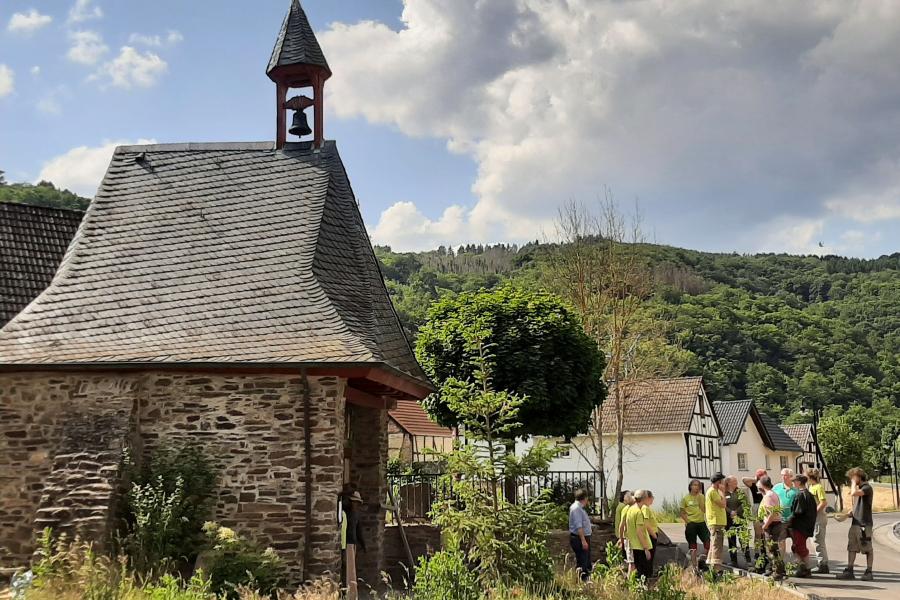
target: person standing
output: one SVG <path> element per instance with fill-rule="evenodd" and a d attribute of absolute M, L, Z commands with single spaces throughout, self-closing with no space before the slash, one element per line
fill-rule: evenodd
<path fill-rule="evenodd" d="M 806 474 L 810 484 L 808 488 L 810 492 L 817 501 L 817 508 L 816 523 L 814 531 L 814 556 L 817 567 L 816 572 L 820 574 L 827 574 L 830 572 L 828 564 L 828 557 L 826 545 L 826 536 L 828 520 L 826 509 L 828 503 L 826 493 L 824 486 L 821 482 L 821 475 L 818 469 L 812 468 L 807 470 Z"/>
<path fill-rule="evenodd" d="M 620 496 L 622 500 L 616 509 L 616 534 L 619 540 L 619 544 L 623 551 L 629 574 L 634 570 L 633 555 L 628 538 L 625 532 L 625 523 L 624 516 L 629 508 L 635 503 L 632 491 L 625 491 Z"/>
<path fill-rule="evenodd" d="M 752 523 L 754 534 L 754 540 L 753 544 L 756 561 L 757 572 L 761 572 L 765 570 L 767 559 L 767 555 L 765 551 L 765 544 L 763 532 L 761 526 L 761 522 L 758 517 L 760 505 L 764 494 L 759 490 L 758 482 L 760 478 L 767 475 L 766 469 L 757 469 L 754 478 L 745 477 L 742 481 L 749 490 L 752 504 L 751 509 Z"/>
<path fill-rule="evenodd" d="M 864 581 L 873 581 L 873 548 L 872 543 L 873 523 L 872 512 L 873 490 L 867 479 L 866 472 L 857 467 L 849 470 L 846 475 L 850 483 L 850 492 L 852 507 L 848 513 L 852 520 L 848 535 L 848 566 L 842 573 L 837 575 L 837 579 L 848 580 L 855 580 L 854 569 L 856 557 L 859 552 L 867 555 L 867 567 L 860 579 Z"/>
<path fill-rule="evenodd" d="M 356 600 L 358 596 L 358 585 L 356 565 L 356 552 L 357 546 L 365 552 L 366 548 L 358 507 L 364 502 L 358 490 L 344 495 L 342 502 L 343 510 L 341 528 L 342 547 L 344 551 L 345 567 L 345 574 L 347 589 L 346 599 L 351 600 Z"/>
<path fill-rule="evenodd" d="M 640 577 L 647 579 L 652 578 L 652 544 L 642 509 L 646 501 L 650 497 L 645 490 L 638 490 L 634 492 L 635 503 L 627 509 L 623 519 L 625 523 L 625 530 L 634 559 L 634 569 Z"/>
<path fill-rule="evenodd" d="M 622 490 L 619 495 L 618 502 L 616 505 L 614 516 L 614 533 L 621 546 L 623 538 L 620 530 L 622 522 L 622 516 L 625 509 L 633 503 L 633 499 L 631 491 L 627 490 Z"/>
<path fill-rule="evenodd" d="M 793 486 L 793 481 L 794 473 L 790 468 L 785 468 L 780 471 L 782 481 L 774 486 L 773 491 L 778 495 L 782 510 L 782 517 L 785 523 L 790 519 L 791 513 L 791 508 L 794 498 L 797 493 Z"/>
<path fill-rule="evenodd" d="M 715 573 L 721 571 L 722 565 L 722 554 L 724 550 L 724 538 L 727 525 L 727 517 L 724 487 L 725 476 L 721 473 L 715 473 L 711 479 L 711 485 L 706 494 L 705 507 L 706 521 L 709 528 L 711 541 L 708 562 Z"/>
<path fill-rule="evenodd" d="M 803 475 L 795 475 L 792 480 L 797 492 L 794 497 L 791 509 L 791 516 L 787 522 L 787 526 L 791 536 L 794 553 L 797 559 L 798 567 L 795 576 L 800 578 L 809 577 L 812 573 L 808 563 L 809 552 L 807 544 L 807 539 L 813 536 L 816 524 L 817 504 L 816 499 L 807 488 L 807 477 Z"/>
<path fill-rule="evenodd" d="M 641 507 L 645 525 L 650 536 L 651 543 L 650 571 L 652 574 L 654 565 L 657 546 L 657 540 L 659 528 L 656 514 L 652 507 L 654 500 L 653 493 L 649 490 L 643 490 L 645 494 Z"/>
<path fill-rule="evenodd" d="M 590 544 L 592 529 L 591 522 L 586 510 L 589 500 L 587 491 L 579 488 L 575 493 L 575 499 L 569 510 L 569 522 L 570 544 L 576 558 L 576 565 L 580 571 L 582 580 L 585 581 L 589 579 L 592 565 Z"/>
<path fill-rule="evenodd" d="M 746 515 L 748 503 L 744 492 L 740 490 L 737 476 L 728 476 L 725 480 L 725 490 L 727 521 L 726 534 L 730 561 L 733 566 L 739 566 L 737 557 L 739 545 L 743 546 L 745 559 L 749 566 L 751 560 L 749 546 L 741 532 L 746 529 Z"/>
<path fill-rule="evenodd" d="M 698 549 L 697 545 L 698 539 L 702 542 L 705 552 L 709 553 L 710 545 L 710 533 L 705 520 L 704 487 L 701 481 L 694 479 L 689 484 L 689 494 L 682 499 L 680 506 L 680 516 L 685 524 L 685 537 L 689 547 L 692 567 L 696 569 L 698 565 Z"/>
<path fill-rule="evenodd" d="M 765 538 L 765 549 L 769 558 L 769 567 L 765 574 L 772 575 L 777 581 L 785 578 L 785 568 L 784 561 L 786 530 L 782 517 L 782 509 L 778 495 L 774 493 L 771 478 L 764 476 L 757 482 L 763 493 L 763 498 L 760 504 L 759 513 L 762 528 Z"/>

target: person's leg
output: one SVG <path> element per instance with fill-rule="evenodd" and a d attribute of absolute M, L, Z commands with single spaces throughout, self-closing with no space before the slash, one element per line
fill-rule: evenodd
<path fill-rule="evenodd" d="M 652 547 L 651 548 L 651 557 L 649 563 L 649 571 L 651 577 L 654 571 L 655 558 L 657 546 L 657 538 L 651 538 Z"/>
<path fill-rule="evenodd" d="M 584 567 L 585 563 L 584 557 L 585 553 L 579 537 L 570 535 L 570 545 L 575 556 L 576 567 L 579 571 L 582 579 L 584 578 L 586 572 Z"/>
<path fill-rule="evenodd" d="M 721 568 L 722 557 L 724 542 L 724 530 L 722 526 L 715 525 L 710 528 L 711 547 L 708 558 L 708 562 L 714 570 L 720 570 Z"/>
<path fill-rule="evenodd" d="M 583 556 L 584 563 L 583 568 L 583 574 L 584 579 L 588 579 L 590 576 L 592 570 L 591 545 L 592 540 L 591 536 L 585 536 L 588 543 L 588 548 L 584 551 Z"/>
<path fill-rule="evenodd" d="M 711 540 L 709 528 L 707 527 L 706 523 L 698 523 L 697 526 L 699 539 L 702 541 L 705 554 L 703 558 L 708 561 L 711 551 Z"/>
<path fill-rule="evenodd" d="M 826 544 L 826 536 L 828 520 L 826 513 L 822 512 L 817 515 L 816 524 L 814 534 L 815 560 L 818 572 L 824 574 L 829 573 L 828 562 L 828 558 Z"/>
<path fill-rule="evenodd" d="M 848 563 L 843 572 L 836 575 L 836 579 L 845 579 L 850 580 L 855 579 L 854 571 L 854 567 L 857 553 L 860 549 L 861 539 L 859 527 L 854 524 L 850 528 L 848 532 L 848 543 L 847 547 L 848 553 Z"/>
<path fill-rule="evenodd" d="M 735 566 L 737 565 L 738 539 L 738 535 L 736 530 L 733 525 L 727 528 L 726 532 L 728 551 L 731 564 Z"/>
<path fill-rule="evenodd" d="M 872 527 L 866 527 L 862 528 L 862 550 L 866 555 L 866 569 L 861 579 L 866 581 L 870 581 L 873 579 L 873 575 L 872 571 L 874 559 L 874 551 L 872 541 Z"/>
<path fill-rule="evenodd" d="M 697 568 L 698 551 L 697 548 L 697 533 L 696 528 L 693 523 L 687 523 L 685 527 L 685 536 L 690 552 L 691 567 Z"/>
<path fill-rule="evenodd" d="M 358 588 L 356 568 L 355 544 L 347 544 L 346 551 L 346 573 L 347 589 L 346 600 L 357 600 L 358 596 Z"/>

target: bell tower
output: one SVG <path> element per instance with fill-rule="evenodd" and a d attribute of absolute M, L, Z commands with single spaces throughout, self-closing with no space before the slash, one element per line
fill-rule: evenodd
<path fill-rule="evenodd" d="M 267 75 L 276 85 L 276 149 L 284 148 L 288 133 L 301 136 L 313 133 L 313 147 L 321 148 L 324 137 L 324 111 L 323 106 L 324 84 L 332 73 L 306 16 L 298 0 L 293 0 L 282 25 L 266 70 Z M 301 95 L 286 99 L 291 88 L 311 88 L 312 97 Z M 307 123 L 305 109 L 310 107 L 314 108 L 314 125 L 311 130 Z M 286 110 L 294 110 L 291 127 L 289 132 L 286 121 Z"/>

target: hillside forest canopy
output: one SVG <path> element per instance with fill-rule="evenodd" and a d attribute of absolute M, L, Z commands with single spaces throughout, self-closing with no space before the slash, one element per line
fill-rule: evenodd
<path fill-rule="evenodd" d="M 822 410 L 826 416 L 850 412 L 851 419 L 866 426 L 859 431 L 870 451 L 869 467 L 878 468 L 887 458 L 881 431 L 900 424 L 900 252 L 874 259 L 766 254 L 747 255 L 703 252 L 653 244 L 641 244 L 636 247 L 652 273 L 654 293 L 646 300 L 647 309 L 667 323 L 668 342 L 688 353 L 684 375 L 703 375 L 711 400 L 753 399 L 762 411 L 785 423 L 810 422 L 813 408 Z M 395 253 L 388 247 L 376 246 L 376 253 L 406 333 L 413 341 L 426 320 L 429 307 L 437 300 L 467 292 L 509 284 L 535 290 L 545 288 L 542 275 L 553 245 L 537 241 L 525 244 L 469 245 L 415 253 Z"/>

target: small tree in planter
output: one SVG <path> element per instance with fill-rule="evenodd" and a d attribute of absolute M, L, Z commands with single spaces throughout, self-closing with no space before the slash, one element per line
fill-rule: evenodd
<path fill-rule="evenodd" d="M 487 333 L 479 328 L 468 333 L 467 344 L 478 365 L 470 381 L 448 378 L 442 387 L 441 396 L 465 430 L 465 443 L 443 456 L 447 466 L 445 488 L 450 492 L 432 506 L 432 518 L 444 533 L 445 549 L 427 561 L 423 561 L 417 570 L 417 587 L 427 588 L 441 583 L 432 580 L 449 570 L 429 568 L 429 563 L 448 564 L 463 560 L 472 570 L 481 585 L 499 581 L 530 584 L 548 582 L 552 577 L 551 561 L 546 541 L 550 530 L 553 506 L 544 495 L 527 502 L 511 503 L 503 492 L 504 482 L 508 478 L 545 474 L 557 450 L 545 442 L 537 442 L 522 458 L 506 452 L 506 443 L 513 431 L 520 427 L 516 417 L 526 399 L 505 391 L 495 391 L 492 386 L 490 346 L 486 343 Z M 447 584 L 462 585 L 459 580 Z"/>

